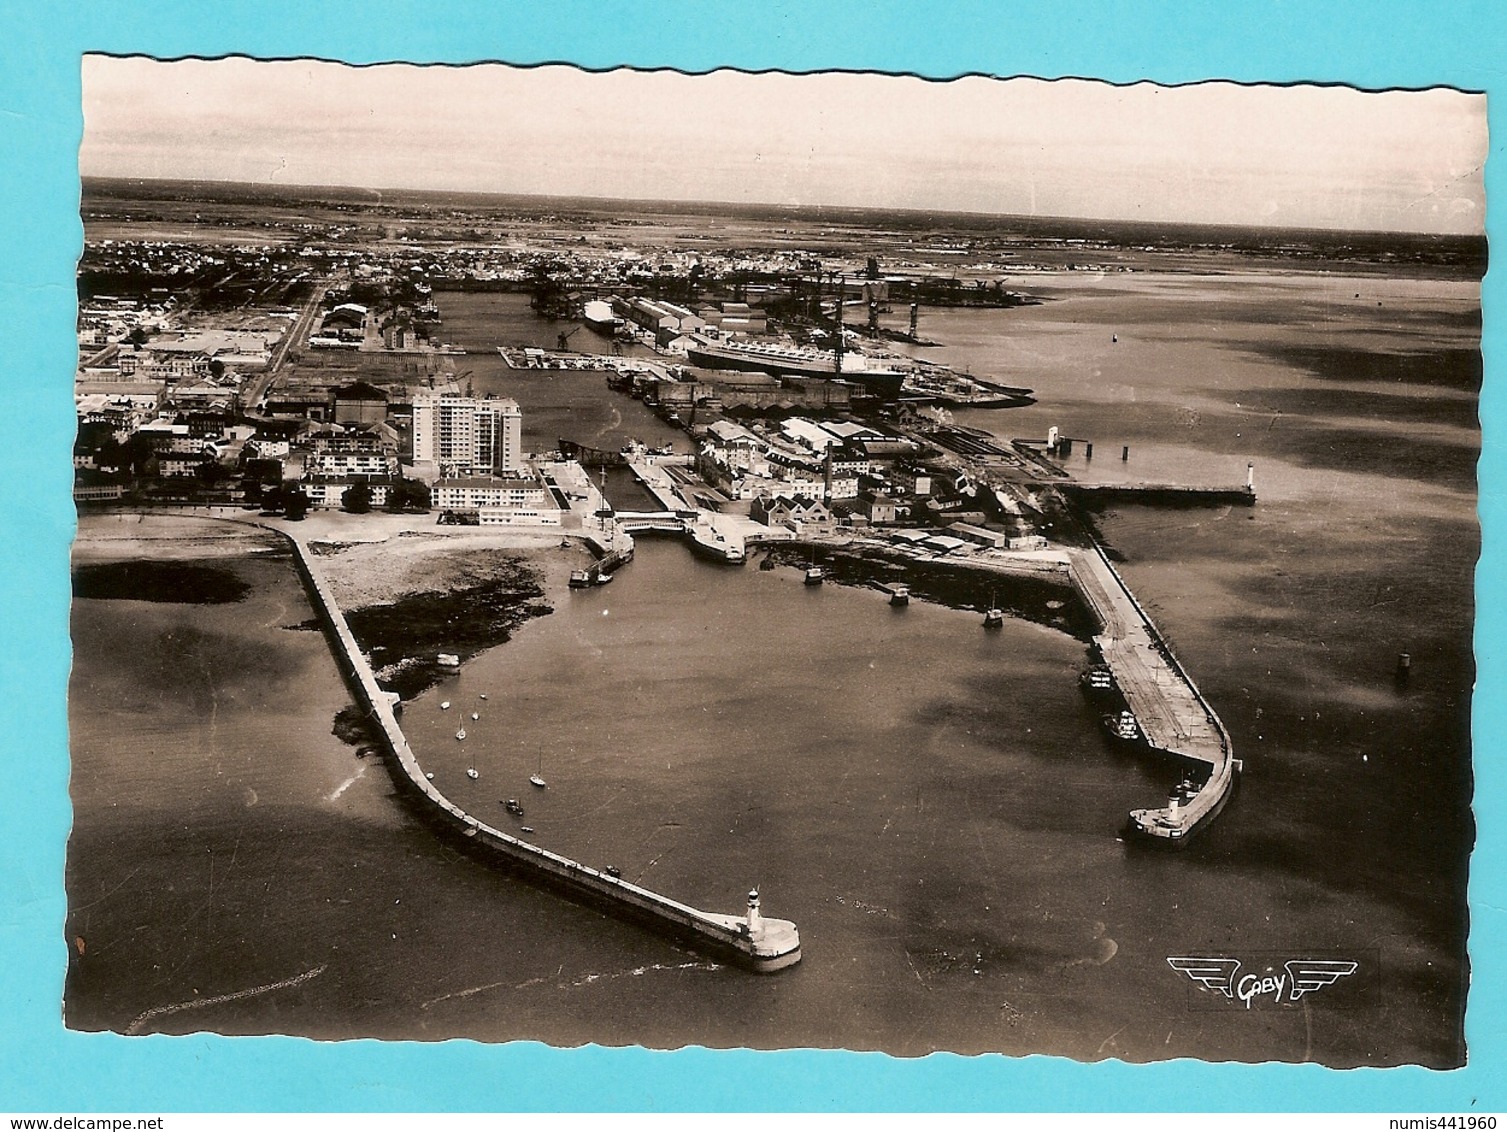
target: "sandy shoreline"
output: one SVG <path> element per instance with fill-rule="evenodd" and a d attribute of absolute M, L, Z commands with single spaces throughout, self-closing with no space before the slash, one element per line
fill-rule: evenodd
<path fill-rule="evenodd" d="M 164 512 L 88 513 L 80 516 L 71 557 L 75 564 L 136 559 L 185 560 L 287 551 L 286 543 L 276 532 L 284 529 L 308 543 L 343 607 L 347 611 L 395 602 L 412 594 L 454 592 L 495 580 L 525 557 L 537 566 L 546 592 L 564 589 L 570 571 L 590 563 L 592 556 L 577 539 L 562 547 L 559 533 L 480 531 L 476 528 L 438 527 L 433 516 L 353 516 L 321 511 L 300 524 L 226 508 L 211 515 Z"/>

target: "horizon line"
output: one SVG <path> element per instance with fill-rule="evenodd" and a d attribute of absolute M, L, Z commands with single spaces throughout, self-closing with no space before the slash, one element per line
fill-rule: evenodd
<path fill-rule="evenodd" d="M 1487 230 L 1443 231 L 1304 226 L 1264 223 L 1260 221 L 1209 221 L 1146 219 L 1080 215 L 966 211 L 946 208 L 926 209 L 905 206 L 717 200 L 700 198 L 640 198 L 472 189 L 424 188 L 409 186 L 366 186 L 204 178 L 85 173 L 80 169 L 80 187 L 89 181 L 125 181 L 149 184 L 225 185 L 278 189 L 336 191 L 357 194 L 411 193 L 436 196 L 446 194 L 468 197 L 518 197 L 533 200 L 569 200 L 613 205 L 636 204 L 669 204 L 715 206 L 730 208 L 811 210 L 824 208 L 852 212 L 891 212 L 917 216 L 978 217 L 1039 222 L 1066 222 L 1140 225 L 1150 227 L 1180 226 L 1203 229 L 1247 229 L 1312 233 L 1487 240 Z"/>

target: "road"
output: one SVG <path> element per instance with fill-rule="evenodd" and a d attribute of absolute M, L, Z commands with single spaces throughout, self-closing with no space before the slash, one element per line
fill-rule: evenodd
<path fill-rule="evenodd" d="M 293 348 L 306 342 L 330 284 L 328 279 L 316 283 L 307 302 L 284 336 L 274 348 L 266 370 L 252 379 L 248 387 L 242 393 L 241 403 L 248 414 L 253 414 L 280 372 Z"/>

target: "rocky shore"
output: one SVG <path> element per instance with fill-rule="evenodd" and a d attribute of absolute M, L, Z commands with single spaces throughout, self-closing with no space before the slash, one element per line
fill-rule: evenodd
<path fill-rule="evenodd" d="M 553 611 L 545 595 L 564 587 L 569 571 L 590 560 L 589 553 L 575 543 L 566 546 L 553 539 L 537 537 L 489 536 L 463 540 L 414 532 L 377 543 L 324 542 L 311 545 L 357 639 L 369 655 L 380 684 L 409 700 L 438 680 L 437 654 L 450 652 L 465 660 L 508 640 L 519 625 Z"/>

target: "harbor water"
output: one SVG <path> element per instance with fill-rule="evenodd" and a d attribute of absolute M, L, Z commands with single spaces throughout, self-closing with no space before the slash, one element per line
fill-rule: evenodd
<path fill-rule="evenodd" d="M 1469 713 L 1476 425 L 1478 290 L 1473 282 L 1233 275 L 1198 277 L 1131 275 L 1042 283 L 1043 305 L 1004 311 L 923 312 L 922 334 L 953 344 L 925 355 L 1036 390 L 1036 407 L 956 414 L 1001 436 L 1041 436 L 1050 425 L 1096 444 L 1084 478 L 1233 484 L 1256 464 L 1257 506 L 1172 510 L 1119 506 L 1098 518 L 1127 578 L 1229 728 L 1247 773 L 1226 813 L 1181 855 L 1145 851 L 1118 836 L 1128 809 L 1158 802 L 1178 771 L 1108 746 L 1075 684 L 1084 642 L 1023 620 L 986 634 L 977 615 L 917 601 L 897 610 L 875 589 L 802 586 L 800 570 L 719 567 L 650 537 L 609 587 L 549 594 L 554 609 L 407 706 L 403 726 L 437 784 L 494 825 L 529 824 L 537 842 L 712 911 L 736 912 L 756 884 L 767 912 L 799 924 L 803 963 L 770 979 L 716 966 L 655 936 L 495 872 L 438 841 L 395 794 L 385 769 L 327 734 L 345 695 L 319 634 L 291 628 L 311 615 L 288 562 L 243 556 L 216 560 L 253 586 L 244 602 L 196 605 L 90 598 L 77 601 L 72 716 L 76 824 L 69 856 L 69 1025 L 97 1029 L 584 1042 L 1062 1054 L 1082 1058 L 1461 1064 L 1467 975 L 1465 877 L 1471 840 Z M 477 353 L 464 359 L 479 387 L 520 398 L 529 435 L 615 448 L 630 435 L 655 443 L 676 435 L 593 373 L 517 374 Z M 1311 956 L 1356 959 L 1356 977 L 1294 1005 L 1233 1003 L 1196 990 L 1168 956 L 1240 956 L 1250 970 Z M 440 296 L 447 338 L 473 348 L 556 336 L 517 296 Z M 140 677 L 142 641 L 160 653 L 154 682 Z M 1413 657 L 1407 683 L 1393 677 L 1398 652 Z"/>

